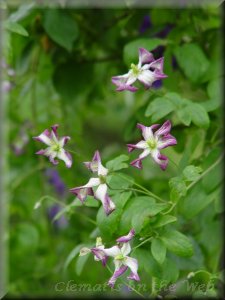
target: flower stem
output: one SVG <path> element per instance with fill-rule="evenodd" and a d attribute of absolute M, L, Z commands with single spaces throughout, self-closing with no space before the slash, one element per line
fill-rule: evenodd
<path fill-rule="evenodd" d="M 152 239 L 153 237 L 152 236 L 148 238 L 136 246 L 132 248 L 132 252 L 133 251 L 138 248 Z"/>
<path fill-rule="evenodd" d="M 166 202 L 168 201 L 164 200 L 153 193 L 141 185 L 125 177 L 120 174 L 117 174 L 117 175 L 126 180 L 129 182 L 130 182 L 134 185 L 138 187 L 142 190 L 146 192 L 146 194 L 153 197 L 158 200 L 162 202 Z"/>
<path fill-rule="evenodd" d="M 207 174 L 221 161 L 224 155 L 224 152 L 212 165 L 201 174 L 196 181 L 192 182 L 187 188 L 187 190 L 191 189 L 193 186 Z"/>

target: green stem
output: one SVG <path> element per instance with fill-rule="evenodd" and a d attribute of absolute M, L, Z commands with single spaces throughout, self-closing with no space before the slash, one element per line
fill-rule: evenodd
<path fill-rule="evenodd" d="M 133 287 L 129 285 L 123 280 L 120 278 L 120 279 L 127 287 L 131 289 L 137 294 L 143 298 L 145 298 L 145 296 L 138 291 Z M 110 273 L 113 274 L 113 272 L 110 267 L 106 264 L 106 266 Z"/>
<path fill-rule="evenodd" d="M 73 202 L 68 205 L 67 205 L 61 201 L 51 196 L 47 195 L 46 195 L 42 197 L 37 202 L 41 203 L 43 200 L 48 199 L 53 201 L 57 203 L 65 208 L 67 207 L 69 209 L 71 207 L 73 207 Z M 75 213 L 82 216 L 83 218 L 87 220 L 91 223 L 95 225 L 97 225 L 97 222 L 88 217 L 87 215 L 79 212 L 75 210 L 72 210 L 72 213 Z"/>
<path fill-rule="evenodd" d="M 142 242 L 136 246 L 132 248 L 132 252 L 133 251 L 138 248 L 152 239 L 153 237 L 152 236 Z"/>
<path fill-rule="evenodd" d="M 199 176 L 197 180 L 191 183 L 187 188 L 187 190 L 191 189 L 193 186 L 207 174 L 222 160 L 224 153 L 223 153 L 216 162 L 213 163 L 215 164 L 213 164 Z"/>
<path fill-rule="evenodd" d="M 138 187 L 144 191 L 150 196 L 151 196 L 158 200 L 162 202 L 168 202 L 164 200 L 153 193 L 141 185 L 136 183 L 137 182 L 132 181 L 118 173 L 117 175 L 122 178 L 126 180 L 134 185 Z"/>
<path fill-rule="evenodd" d="M 141 194 L 149 195 L 149 193 L 145 192 L 145 191 L 133 188 L 123 188 L 119 189 L 110 187 L 110 186 L 111 185 L 107 184 L 110 189 L 113 190 L 129 191 L 133 191 L 143 193 Z"/>

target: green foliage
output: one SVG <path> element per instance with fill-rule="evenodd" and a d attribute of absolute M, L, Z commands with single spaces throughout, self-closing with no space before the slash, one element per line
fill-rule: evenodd
<path fill-rule="evenodd" d="M 5 158 L 10 164 L 5 186 L 10 190 L 9 212 L 10 222 L 8 237 L 9 241 L 9 297 L 60 296 L 55 290 L 55 283 L 73 280 L 75 284 L 105 284 L 111 275 L 92 255 L 78 256 L 81 247 L 93 247 L 97 237 L 101 237 L 106 249 L 116 244 L 116 239 L 134 228 L 136 233 L 131 243 L 131 256 L 139 261 L 138 273 L 147 290 L 142 296 L 159 297 L 194 297 L 199 293 L 190 291 L 182 283 L 186 277 L 189 283 L 196 281 L 206 284 L 214 276 L 218 281 L 211 292 L 216 298 L 220 296 L 219 288 L 221 283 L 218 274 L 222 272 L 220 261 L 222 245 L 221 219 L 224 208 L 221 200 L 222 190 L 222 150 L 223 134 L 221 126 L 222 116 L 222 62 L 219 31 L 221 22 L 220 9 L 211 7 L 175 9 L 151 7 L 136 10 L 133 6 L 99 10 L 74 8 L 64 8 L 61 0 L 59 6 L 41 8 L 32 2 L 12 7 L 8 4 L 7 18 L 3 23 L 2 53 L 7 66 L 2 68 L 3 78 L 13 84 L 5 102 L 9 137 Z M 170 160 L 165 172 L 148 156 L 144 161 L 142 170 L 134 169 L 129 163 L 142 152 L 137 150 L 127 154 L 126 143 L 136 143 L 142 139 L 140 131 L 136 129 L 137 122 L 149 126 L 155 123 L 162 124 L 168 118 L 172 124 L 171 134 L 175 136 L 178 142 L 176 146 L 160 150 Z M 141 46 L 151 51 L 156 59 L 164 56 L 164 72 L 168 77 L 162 80 L 160 89 L 153 86 L 148 90 L 138 83 L 139 90 L 135 92 L 116 92 L 110 77 L 127 73 L 131 63 L 138 63 L 138 50 Z M 100 202 L 90 195 L 83 204 L 69 192 L 70 188 L 84 184 L 97 175 L 84 168 L 82 162 L 90 161 L 97 148 L 101 154 L 104 166 L 110 170 L 106 178 L 108 193 L 117 209 L 107 217 Z M 73 157 L 72 169 L 67 169 L 61 162 L 54 167 L 46 157 L 35 155 L 44 145 L 31 139 L 53 124 L 60 124 L 60 135 L 72 137 L 65 147 Z M 113 290 L 107 287 L 103 295 L 123 297 L 123 290 Z M 167 288 L 170 283 L 176 283 L 176 290 L 172 292 L 157 288 L 164 284 Z M 59 294 L 66 297 L 78 296 L 77 292 L 64 290 Z M 15 153 L 14 146 L 24 143 L 21 154 Z M 137 296 L 138 283 L 133 282 L 136 291 L 129 291 L 130 297 Z M 143 20 L 150 16 L 150 25 L 143 29 Z M 81 291 L 82 296 L 96 296 L 95 292 Z M 123 278 L 118 278 L 118 286 L 127 280 L 128 270 Z M 47 175 L 51 170 L 55 175 L 51 178 Z M 109 258 L 109 266 L 113 270 L 113 262 Z M 36 203 L 42 204 L 34 209 Z"/>
<path fill-rule="evenodd" d="M 68 50 L 69 51 L 71 51 L 73 47 L 73 42 L 77 39 L 78 35 L 78 28 L 76 23 L 70 15 L 66 11 L 58 9 L 52 9 L 50 10 L 46 10 L 44 14 L 43 22 L 43 26 L 50 38 L 61 46 Z"/>
<path fill-rule="evenodd" d="M 189 44 L 185 44 L 176 48 L 175 51 L 175 55 L 179 65 L 186 76 L 191 81 L 195 83 L 200 82 L 204 75 L 208 71 L 209 66 L 209 62 L 206 56 L 199 45 L 197 44 L 191 43 Z"/>
<path fill-rule="evenodd" d="M 179 256 L 188 257 L 193 255 L 193 247 L 190 241 L 185 235 L 178 231 L 174 230 L 167 230 L 161 237 L 161 239 L 168 249 L 169 250 Z"/>
<path fill-rule="evenodd" d="M 163 242 L 159 239 L 156 239 L 156 238 L 152 240 L 151 247 L 151 251 L 153 256 L 158 263 L 162 264 L 164 262 L 166 255 L 166 247 Z"/>

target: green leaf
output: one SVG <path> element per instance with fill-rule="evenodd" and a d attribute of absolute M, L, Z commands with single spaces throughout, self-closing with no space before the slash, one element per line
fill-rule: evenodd
<path fill-rule="evenodd" d="M 190 181 L 196 181 L 200 176 L 200 172 L 201 174 L 202 170 L 200 167 L 195 167 L 197 166 L 189 165 L 191 166 L 187 166 L 183 171 L 183 174 L 185 178 L 185 180 Z"/>
<path fill-rule="evenodd" d="M 89 257 L 90 253 L 89 253 L 84 256 L 78 256 L 77 260 L 76 261 L 76 265 L 75 270 L 77 275 L 80 276 L 87 261 Z"/>
<path fill-rule="evenodd" d="M 174 230 L 169 230 L 171 231 L 167 231 L 160 237 L 161 239 L 165 244 L 168 250 L 178 255 L 178 256 L 189 257 L 193 255 L 193 248 L 192 244 L 189 239 L 185 235 L 178 231 Z"/>
<path fill-rule="evenodd" d="M 54 86 L 56 90 L 62 97 L 62 98 L 71 103 L 72 101 L 76 100 L 80 94 L 85 95 L 90 91 L 91 85 L 87 86 L 87 82 L 90 82 L 92 78 L 93 65 L 89 64 L 78 64 L 73 61 L 69 61 L 69 62 L 61 64 L 57 66 L 53 75 L 53 80 Z"/>
<path fill-rule="evenodd" d="M 171 190 L 170 197 L 171 201 L 175 202 L 179 200 L 180 198 L 185 196 L 187 192 L 187 188 L 185 183 L 183 179 L 179 177 L 174 177 L 169 180 L 169 186 Z"/>
<path fill-rule="evenodd" d="M 79 245 L 77 245 L 70 253 L 66 259 L 66 260 L 63 267 L 64 270 L 68 268 L 69 265 L 72 261 L 79 253 L 81 248 L 85 247 L 89 247 L 87 245 L 81 244 Z"/>
<path fill-rule="evenodd" d="M 175 216 L 169 215 L 163 215 L 159 217 L 159 219 L 152 225 L 156 228 L 161 227 L 173 222 L 177 221 L 177 218 Z"/>
<path fill-rule="evenodd" d="M 111 160 L 106 163 L 106 168 L 110 169 L 111 171 L 115 171 L 129 167 L 128 166 L 128 164 L 124 162 L 129 160 L 129 157 L 126 155 L 121 155 L 115 158 L 116 159 Z"/>
<path fill-rule="evenodd" d="M 164 243 L 159 239 L 154 238 L 152 241 L 151 246 L 151 251 L 153 256 L 158 263 L 161 264 L 164 262 L 166 255 L 166 247 Z"/>
<path fill-rule="evenodd" d="M 157 98 L 149 104 L 149 105 L 146 110 L 145 115 L 146 116 L 151 116 L 152 122 L 155 122 L 166 116 L 170 113 L 175 110 L 175 105 L 166 98 L 164 97 L 161 97 Z"/>
<path fill-rule="evenodd" d="M 125 174 L 117 172 L 116 174 L 111 175 L 107 176 L 107 182 L 109 186 L 112 190 L 112 192 L 114 188 L 117 193 L 119 192 L 119 189 L 125 189 L 133 185 L 134 179 L 131 177 Z"/>
<path fill-rule="evenodd" d="M 153 198 L 145 196 L 139 196 L 141 197 L 136 197 L 131 199 L 125 207 L 125 209 L 120 222 L 120 228 L 126 228 L 127 231 L 132 226 L 135 230 L 138 234 L 142 228 L 144 224 L 146 218 L 150 218 L 156 215 L 160 212 L 169 207 L 168 206 L 167 204 L 155 203 L 155 201 Z"/>
<path fill-rule="evenodd" d="M 45 11 L 44 15 L 43 26 L 50 38 L 61 46 L 68 50 L 69 51 L 71 51 L 73 46 L 73 42 L 75 41 L 78 36 L 78 28 L 76 22 L 66 11 L 52 8 Z"/>
<path fill-rule="evenodd" d="M 18 23 L 10 21 L 6 21 L 4 24 L 5 29 L 6 29 L 14 33 L 16 33 L 23 36 L 29 36 L 28 32 L 27 31 L 23 26 Z"/>
<path fill-rule="evenodd" d="M 190 219 L 192 218 L 209 205 L 212 201 L 216 200 L 218 196 L 220 193 L 220 189 L 218 189 L 213 192 L 209 194 L 207 194 L 201 185 L 202 184 L 196 184 L 191 190 L 188 195 L 184 200 L 182 203 L 181 208 L 182 216 L 183 214 L 186 219 Z"/>
<path fill-rule="evenodd" d="M 138 63 L 138 56 L 139 58 L 138 49 L 140 48 L 144 48 L 148 50 L 149 51 L 151 51 L 157 47 L 161 45 L 165 45 L 166 41 L 158 38 L 151 38 L 146 39 L 139 39 L 132 41 L 125 45 L 124 49 L 123 50 L 123 55 L 124 61 L 128 67 L 129 65 L 130 67 L 131 63 Z"/>
<path fill-rule="evenodd" d="M 188 79 L 189 79 L 194 83 L 201 82 L 201 80 L 208 69 L 209 65 L 209 61 L 204 53 L 198 44 L 191 43 L 189 44 L 185 44 L 176 48 L 174 52 L 175 55 L 179 65 Z"/>
<path fill-rule="evenodd" d="M 184 125 L 189 126 L 191 122 L 191 114 L 189 112 L 188 106 L 186 106 L 182 108 L 177 111 L 177 115 L 179 119 Z"/>
<path fill-rule="evenodd" d="M 193 103 L 189 105 L 188 104 L 187 109 L 191 117 L 193 123 L 197 126 L 201 128 L 208 128 L 210 121 L 209 117 L 206 111 L 203 106 L 197 103 Z"/>
<path fill-rule="evenodd" d="M 208 193 L 212 191 L 222 182 L 223 178 L 222 161 L 219 163 L 210 171 L 203 177 L 202 184 L 206 192 Z M 208 154 L 203 163 L 203 169 L 205 170 L 207 169 L 216 162 L 221 154 L 221 149 L 219 148 L 215 148 Z"/>

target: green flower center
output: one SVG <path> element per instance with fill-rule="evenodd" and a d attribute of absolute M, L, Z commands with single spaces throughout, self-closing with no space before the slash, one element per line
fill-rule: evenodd
<path fill-rule="evenodd" d="M 51 147 L 52 151 L 58 152 L 62 149 L 61 148 L 59 144 L 55 144 Z"/>
<path fill-rule="evenodd" d="M 147 141 L 147 143 L 150 149 L 155 149 L 157 146 L 157 142 L 153 139 L 151 139 Z"/>
<path fill-rule="evenodd" d="M 101 184 L 105 184 L 106 182 L 106 176 L 100 175 L 99 176 L 100 182 Z"/>
<path fill-rule="evenodd" d="M 131 65 L 131 69 L 134 75 L 137 76 L 140 72 L 140 71 L 137 65 L 136 65 L 132 63 Z"/>
<path fill-rule="evenodd" d="M 122 255 L 124 254 L 120 254 L 116 256 L 115 259 L 118 260 L 123 260 L 125 257 Z"/>

